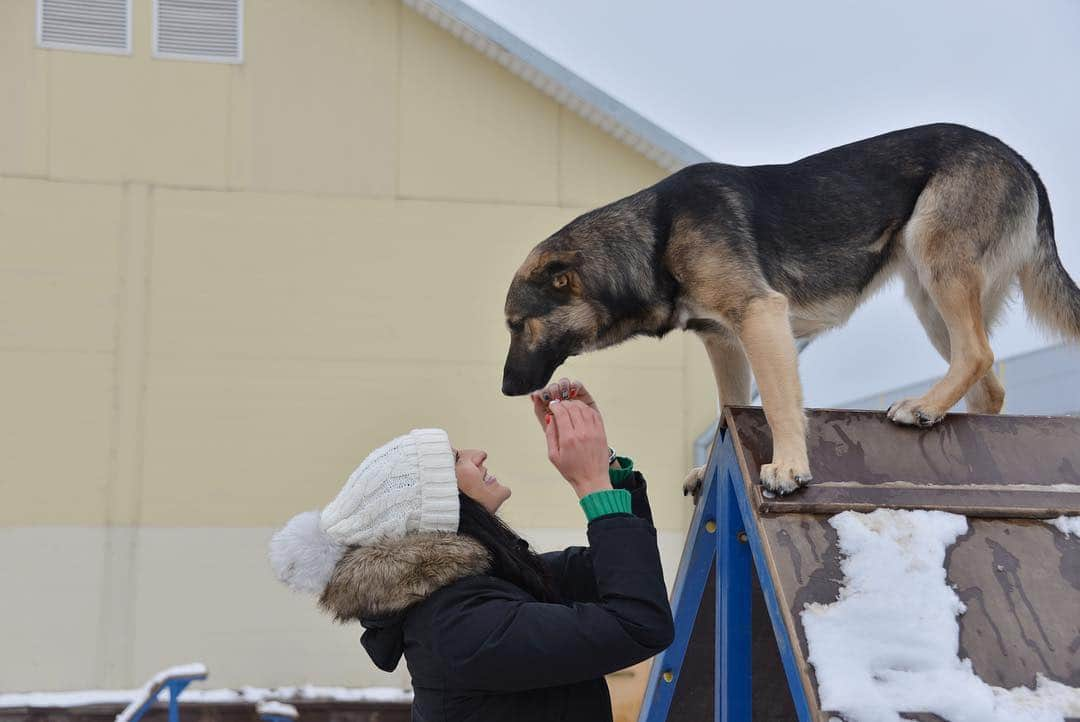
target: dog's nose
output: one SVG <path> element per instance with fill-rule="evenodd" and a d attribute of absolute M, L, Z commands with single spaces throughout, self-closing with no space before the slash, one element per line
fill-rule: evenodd
<path fill-rule="evenodd" d="M 505 375 L 502 384 L 502 394 L 509 396 L 516 396 L 528 393 L 531 389 L 527 388 L 520 380 L 510 375 Z"/>

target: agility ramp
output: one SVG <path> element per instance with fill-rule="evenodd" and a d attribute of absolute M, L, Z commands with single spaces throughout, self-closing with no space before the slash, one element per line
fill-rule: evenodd
<path fill-rule="evenodd" d="M 816 676 L 800 616 L 807 604 L 834 603 L 843 579 L 837 533 L 827 520 L 845 510 L 869 512 L 879 508 L 940 510 L 968 516 L 967 532 L 955 540 L 943 558 L 948 581 L 967 609 L 959 618 L 959 655 L 986 684 L 1007 689 L 1034 686 L 1037 674 L 1072 687 L 1080 687 L 1080 538 L 1064 534 L 1043 520 L 1080 513 L 1080 418 L 951 415 L 931 430 L 896 427 L 880 412 L 809 410 L 809 450 L 814 482 L 789 498 L 768 498 L 757 482 L 759 467 L 771 457 L 771 436 L 762 411 L 754 406 L 725 409 L 723 430 L 717 433 L 673 592 L 676 633 L 674 644 L 654 662 L 640 718 L 641 722 L 722 720 L 726 722 L 783 721 L 817 722 L 841 718 L 834 710 L 821 710 Z M 902 715 L 908 720 L 940 720 L 913 709 Z"/>

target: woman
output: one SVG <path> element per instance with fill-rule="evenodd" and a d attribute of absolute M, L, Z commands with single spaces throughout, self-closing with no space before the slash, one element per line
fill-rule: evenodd
<path fill-rule="evenodd" d="M 545 432 L 549 458 L 577 496 L 588 520 L 589 547 L 538 555 L 495 515 L 512 492 L 486 469 L 486 452 L 453 448 L 442 430 L 416 430 L 370 453 L 326 509 L 296 516 L 271 541 L 271 561 L 280 579 L 293 588 L 320 594 L 320 605 L 340 621 L 359 620 L 365 629 L 361 643 L 377 666 L 392 672 L 404 654 L 414 687 L 413 720 L 446 721 L 611 720 L 611 706 L 604 675 L 646 659 L 670 645 L 673 629 L 643 477 L 608 448 L 601 416 L 584 386 L 564 380 L 532 396 L 533 408 Z"/>

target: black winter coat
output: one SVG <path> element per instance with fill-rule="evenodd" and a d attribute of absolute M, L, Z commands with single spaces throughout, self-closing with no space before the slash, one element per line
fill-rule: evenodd
<path fill-rule="evenodd" d="M 418 722 L 547 722 L 556 720 L 602 722 L 612 720 L 609 693 L 603 676 L 651 657 L 669 646 L 674 631 L 643 479 L 637 471 L 625 488 L 631 490 L 634 514 L 609 515 L 589 523 L 589 548 L 575 547 L 544 555 L 563 603 L 542 603 L 515 585 L 489 575 L 490 561 L 486 550 L 470 537 L 456 534 L 420 534 L 351 550 L 337 569 L 322 603 L 341 617 L 360 618 L 366 630 L 361 641 L 376 665 L 387 671 L 394 670 L 404 654 L 415 691 L 411 718 Z"/>

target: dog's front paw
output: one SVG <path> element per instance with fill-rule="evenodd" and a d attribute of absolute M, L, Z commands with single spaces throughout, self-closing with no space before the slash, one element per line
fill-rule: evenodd
<path fill-rule="evenodd" d="M 705 466 L 699 466 L 691 469 L 687 475 L 683 483 L 683 496 L 692 496 L 696 499 L 702 487 L 705 469 Z"/>
<path fill-rule="evenodd" d="M 791 494 L 812 480 L 812 476 L 807 465 L 780 461 L 776 461 L 772 463 L 763 465 L 760 470 L 760 479 L 763 486 L 767 491 L 780 495 Z"/>
<path fill-rule="evenodd" d="M 944 411 L 937 410 L 922 403 L 920 399 L 905 399 L 890 406 L 887 412 L 888 418 L 897 424 L 928 428 L 939 422 L 944 416 Z"/>

